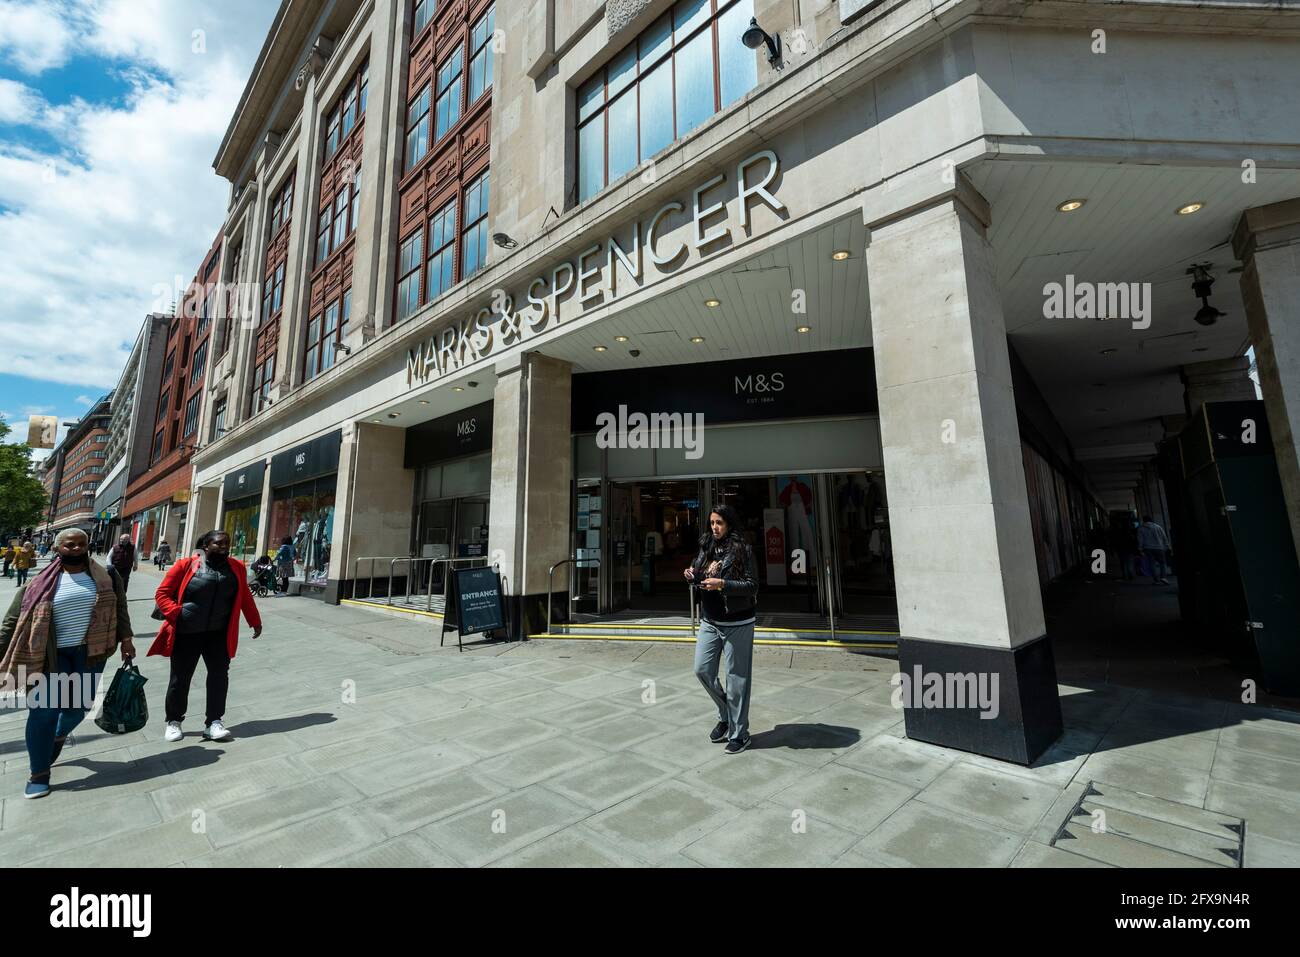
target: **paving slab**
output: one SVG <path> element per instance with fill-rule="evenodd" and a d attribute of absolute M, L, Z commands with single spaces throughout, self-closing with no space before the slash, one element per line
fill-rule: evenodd
<path fill-rule="evenodd" d="M 551 868 L 613 868 L 644 867 L 646 863 L 629 854 L 612 849 L 601 835 L 578 824 L 565 829 L 498 860 L 489 866 L 494 867 Z"/>
<path fill-rule="evenodd" d="M 1119 752 L 1097 752 L 1090 755 L 1076 775 L 1077 779 L 1103 781 L 1131 790 L 1180 803 L 1199 806 L 1203 803 L 1211 775 L 1206 771 L 1180 767 L 1147 757 L 1139 757 Z"/>
<path fill-rule="evenodd" d="M 900 739 L 883 732 L 836 757 L 834 763 L 854 768 L 907 785 L 918 790 L 929 784 L 958 759 L 955 752 L 905 738 Z"/>
<path fill-rule="evenodd" d="M 913 801 L 904 805 L 854 847 L 854 851 L 891 862 L 895 866 L 944 867 L 998 867 L 1008 865 L 1022 846 L 1024 836 L 965 817 L 945 809 Z"/>
<path fill-rule="evenodd" d="M 595 745 L 581 745 L 561 735 L 524 746 L 477 764 L 475 771 L 512 790 L 518 790 L 573 769 L 606 758 L 608 752 Z"/>
<path fill-rule="evenodd" d="M 1239 815 L 1247 820 L 1247 836 L 1254 834 L 1280 841 L 1300 841 L 1300 796 L 1284 794 L 1276 791 L 1257 788 L 1251 784 L 1212 779 L 1205 800 L 1205 808 L 1234 816 Z"/>
<path fill-rule="evenodd" d="M 208 838 L 218 848 L 280 830 L 294 823 L 359 800 L 363 797 L 362 792 L 341 777 L 314 779 L 290 785 L 271 792 L 218 808 L 210 808 L 200 803 L 195 809 L 205 815 Z"/>
<path fill-rule="evenodd" d="M 448 868 L 458 866 L 456 861 L 414 834 L 403 834 L 376 845 L 329 859 L 326 866 L 341 868 Z"/>
<path fill-rule="evenodd" d="M 1300 793 L 1300 762 L 1283 760 L 1233 748 L 1221 746 L 1216 753 L 1211 776 L 1217 779 L 1225 779 L 1236 782 L 1248 782 L 1254 787 L 1271 789 L 1289 797 Z"/>
<path fill-rule="evenodd" d="M 359 853 L 375 845 L 375 836 L 350 808 L 342 808 L 290 824 L 267 834 L 222 848 L 212 853 L 187 859 L 186 867 L 319 867 L 343 854 Z"/>
<path fill-rule="evenodd" d="M 122 832 L 102 840 L 87 843 L 30 861 L 26 866 L 73 868 L 96 868 L 164 867 L 211 852 L 212 846 L 206 835 L 194 831 L 191 820 L 187 817 Z"/>
<path fill-rule="evenodd" d="M 420 829 L 419 835 L 464 865 L 479 867 L 516 851 L 586 817 L 590 812 L 576 803 L 539 785 L 534 785 Z"/>
<path fill-rule="evenodd" d="M 427 779 L 416 784 L 369 799 L 356 807 L 357 816 L 366 821 L 374 833 L 388 837 L 410 832 L 433 822 L 453 815 L 485 801 L 503 798 L 512 791 L 507 786 L 467 770 L 459 770 L 439 777 Z"/>
<path fill-rule="evenodd" d="M 678 780 L 670 780 L 587 819 L 586 824 L 598 833 L 617 851 L 629 853 L 650 863 L 666 863 L 684 847 L 739 816 L 741 808 L 709 791 Z"/>
<path fill-rule="evenodd" d="M 748 750 L 734 755 L 719 752 L 715 761 L 684 771 L 679 778 L 694 787 L 710 790 L 737 807 L 749 807 L 759 804 L 793 782 L 809 773 L 805 765 L 761 751 Z"/>
<path fill-rule="evenodd" d="M 444 741 L 410 748 L 402 752 L 393 753 L 356 763 L 340 772 L 341 777 L 367 797 L 374 797 L 472 764 L 477 756 L 468 749 L 453 742 Z"/>
<path fill-rule="evenodd" d="M 1034 828 L 1055 802 L 1059 792 L 1057 788 L 1005 772 L 1000 772 L 959 761 L 943 772 L 916 796 L 918 801 L 950 810 L 961 815 L 1027 835 Z"/>
<path fill-rule="evenodd" d="M 916 790 L 906 785 L 847 767 L 832 765 L 810 773 L 769 799 L 769 804 L 791 811 L 803 811 L 811 816 L 861 835 L 866 835 L 916 794 Z"/>
<path fill-rule="evenodd" d="M 764 805 L 743 811 L 739 816 L 685 847 L 681 853 L 709 867 L 793 867 L 828 866 L 858 841 L 859 834 L 793 811 L 785 807 Z"/>
<path fill-rule="evenodd" d="M 1072 853 L 1031 840 L 1027 842 L 1014 859 L 1010 866 L 1014 868 L 1109 868 L 1115 866 L 1107 863 L 1077 854 Z"/>
<path fill-rule="evenodd" d="M 1224 866 L 1212 863 L 1203 859 L 1132 840 L 1118 834 L 1094 831 L 1086 820 L 1067 824 L 1053 846 L 1063 851 L 1119 867 L 1200 868 Z"/>

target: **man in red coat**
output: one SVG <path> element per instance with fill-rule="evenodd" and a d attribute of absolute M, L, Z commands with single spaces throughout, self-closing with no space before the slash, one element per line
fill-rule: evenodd
<path fill-rule="evenodd" d="M 156 592 L 156 602 L 164 620 L 148 654 L 168 656 L 172 661 L 166 700 L 166 741 L 182 740 L 181 724 L 187 707 L 189 687 L 200 656 L 204 661 L 207 673 L 207 712 L 203 737 L 208 740 L 223 740 L 231 736 L 222 723 L 228 689 L 229 662 L 236 655 L 240 614 L 254 628 L 253 639 L 262 633 L 261 619 L 247 582 L 247 572 L 242 562 L 229 557 L 230 541 L 228 534 L 218 529 L 200 537 L 196 554 L 171 566 Z"/>

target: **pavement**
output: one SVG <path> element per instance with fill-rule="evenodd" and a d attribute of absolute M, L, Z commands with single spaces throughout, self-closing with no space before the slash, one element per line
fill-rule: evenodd
<path fill-rule="evenodd" d="M 266 632 L 254 642 L 245 631 L 233 666 L 226 721 L 235 738 L 218 744 L 202 741 L 203 667 L 195 677 L 183 742 L 162 742 L 166 659 L 141 658 L 151 709 L 149 725 L 133 735 L 105 735 L 87 717 L 55 766 L 50 796 L 34 802 L 20 796 L 27 776 L 23 712 L 0 711 L 0 864 L 47 866 L 780 866 L 903 867 L 1297 866 L 1300 854 L 1300 711 L 1079 679 L 1060 685 L 1066 733 L 1034 766 L 1027 768 L 910 740 L 891 701 L 893 658 L 851 650 L 756 648 L 750 750 L 730 757 L 707 739 L 716 716 L 692 672 L 692 646 L 654 642 L 542 641 L 439 647 L 431 621 L 293 597 L 261 600 Z M 142 653 L 156 628 L 149 615 L 158 574 L 144 567 L 131 580 L 131 611 Z M 15 583 L 0 579 L 0 605 L 7 607 Z"/>

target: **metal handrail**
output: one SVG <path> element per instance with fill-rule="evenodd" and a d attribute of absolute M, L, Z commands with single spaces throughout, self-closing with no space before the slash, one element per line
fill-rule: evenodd
<path fill-rule="evenodd" d="M 553 573 L 560 566 L 570 563 L 575 563 L 579 560 L 574 556 L 556 563 L 549 568 L 548 573 L 547 616 L 547 635 L 551 634 L 552 620 Z"/>
<path fill-rule="evenodd" d="M 361 562 L 365 561 L 370 562 L 370 576 L 367 580 L 369 585 L 368 589 L 368 593 L 365 600 L 370 600 L 373 596 L 374 564 L 375 561 L 383 560 L 391 556 L 361 556 L 354 559 L 354 574 L 353 578 L 354 586 L 354 593 L 353 597 L 357 598 L 355 593 L 356 587 L 355 583 L 360 579 L 359 569 Z"/>
<path fill-rule="evenodd" d="M 829 612 L 831 635 L 831 640 L 835 642 L 836 638 L 835 612 L 834 607 L 835 598 L 833 586 L 833 579 L 831 565 L 829 559 L 823 562 L 826 574 L 827 594 L 827 605 Z"/>

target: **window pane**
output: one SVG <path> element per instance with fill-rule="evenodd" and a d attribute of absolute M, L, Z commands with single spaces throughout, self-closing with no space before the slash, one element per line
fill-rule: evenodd
<path fill-rule="evenodd" d="M 335 210 L 333 244 L 336 250 L 347 236 L 347 217 L 348 195 L 345 187 L 335 199 Z"/>
<path fill-rule="evenodd" d="M 350 317 L 350 309 L 352 293 L 350 288 L 344 292 L 342 300 L 341 325 L 345 330 Z"/>
<path fill-rule="evenodd" d="M 601 190 L 605 184 L 604 177 L 604 115 L 599 115 L 579 129 L 579 201 L 583 201 L 593 196 Z"/>
<path fill-rule="evenodd" d="M 719 70 L 721 85 L 721 104 L 724 108 L 742 97 L 757 85 L 757 52 L 745 47 L 740 38 L 753 16 L 753 0 L 739 0 L 718 20 L 718 37 L 720 64 Z"/>
<path fill-rule="evenodd" d="M 641 134 L 640 157 L 643 161 L 663 149 L 673 141 L 672 60 L 664 62 L 643 79 L 640 85 L 640 130 Z"/>
<path fill-rule="evenodd" d="M 413 34 L 418 34 L 429 21 L 433 10 L 435 0 L 418 0 L 415 9 L 414 15 Z"/>
<path fill-rule="evenodd" d="M 333 335 L 338 326 L 339 308 L 338 301 L 330 305 L 326 310 L 324 322 L 323 335 L 327 338 Z"/>
<path fill-rule="evenodd" d="M 583 121 L 596 113 L 603 104 L 603 77 L 599 74 L 581 87 L 578 93 L 578 106 L 579 122 Z"/>
<path fill-rule="evenodd" d="M 353 231 L 357 228 L 359 217 L 359 207 L 361 169 L 359 165 L 355 171 L 351 186 L 351 198 L 349 231 Z"/>
<path fill-rule="evenodd" d="M 400 273 L 404 275 L 418 266 L 422 253 L 422 232 L 418 232 L 402 244 L 400 259 Z"/>
<path fill-rule="evenodd" d="M 637 70 L 637 54 L 636 45 L 632 44 L 610 62 L 608 69 L 608 96 L 611 101 L 623 90 L 632 84 L 635 79 Z"/>
<path fill-rule="evenodd" d="M 714 91 L 712 38 L 711 31 L 704 31 L 674 53 L 676 71 L 677 137 L 681 137 L 714 114 Z"/>
<path fill-rule="evenodd" d="M 675 40 L 679 44 L 692 32 L 708 20 L 711 12 L 711 5 L 710 0 L 681 0 L 673 10 L 676 31 Z"/>
<path fill-rule="evenodd" d="M 368 88 L 368 63 L 363 70 L 360 82 L 359 103 L 359 114 L 364 114 L 366 107 Z"/>
<path fill-rule="evenodd" d="M 631 89 L 611 104 L 608 111 L 609 133 L 609 166 L 608 175 L 611 183 L 635 167 L 638 159 L 637 138 L 637 108 L 636 89 Z"/>
<path fill-rule="evenodd" d="M 665 13 L 661 18 L 645 30 L 639 38 L 640 56 L 640 62 L 643 70 L 668 52 L 671 47 L 672 35 L 672 20 L 670 14 Z"/>
<path fill-rule="evenodd" d="M 304 378 L 309 380 L 316 375 L 318 371 L 317 362 L 318 351 L 317 347 L 313 345 L 307 352 L 305 363 Z"/>

